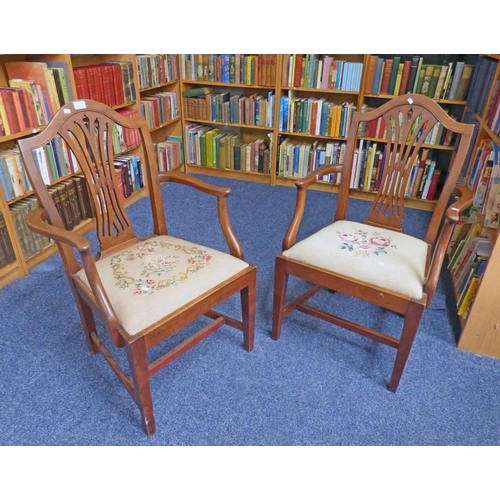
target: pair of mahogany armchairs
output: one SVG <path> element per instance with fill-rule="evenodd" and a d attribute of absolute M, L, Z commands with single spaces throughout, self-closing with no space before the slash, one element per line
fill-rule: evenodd
<path fill-rule="evenodd" d="M 31 229 L 56 241 L 91 353 L 101 352 L 139 407 L 145 432 L 150 436 L 156 431 L 150 383 L 152 375 L 222 326 L 227 325 L 242 330 L 244 349 L 251 351 L 254 345 L 256 295 L 256 266 L 245 262 L 242 247 L 230 224 L 227 205 L 228 189 L 215 186 L 178 171 L 159 172 L 151 136 L 144 119 L 130 119 L 96 101 L 80 100 L 68 104 L 59 110 L 44 131 L 18 142 L 39 207 L 28 215 L 27 222 Z M 297 182 L 297 200 L 291 223 L 283 241 L 283 252 L 276 257 L 272 338 L 279 339 L 284 317 L 296 309 L 348 329 L 398 350 L 388 389 L 396 391 L 420 321 L 434 294 L 452 230 L 470 199 L 461 198 L 449 205 L 471 141 L 472 126 L 458 123 L 450 117 L 432 100 L 419 95 L 397 97 L 374 110 L 353 115 L 343 165 L 325 165 Z M 402 232 L 405 192 L 411 170 L 428 134 L 438 122 L 456 135 L 457 147 L 423 241 Z M 89 239 L 75 231 L 68 231 L 38 168 L 33 151 L 48 143 L 59 135 L 72 152 L 86 181 L 93 206 L 99 248 L 93 249 Z M 220 225 L 230 252 L 220 251 L 169 235 L 160 185 L 167 182 L 181 183 L 215 197 Z M 113 132 L 115 125 L 138 130 L 142 143 L 142 168 L 149 195 L 154 233 L 145 239 L 137 237 L 118 190 L 114 169 Z M 384 117 L 387 147 L 380 187 L 363 224 L 346 220 L 351 175 L 361 124 L 372 122 Z M 305 302 L 322 288 L 343 293 L 398 313 L 405 318 L 402 334 L 390 336 L 310 306 Z M 297 233 L 304 211 L 307 189 L 316 181 L 332 173 L 342 173 L 335 216 L 332 224 L 298 242 Z M 148 350 L 201 317 L 206 317 L 206 326 L 155 360 L 148 360 Z M 313 284 L 309 291 L 287 305 L 287 282 L 290 274 Z M 216 311 L 217 306 L 238 293 L 241 300 L 241 319 L 232 318 Z M 121 367 L 113 353 L 116 348 L 126 349 L 129 369 Z M 95 317 L 102 322 L 108 334 L 108 340 L 97 334 Z"/>

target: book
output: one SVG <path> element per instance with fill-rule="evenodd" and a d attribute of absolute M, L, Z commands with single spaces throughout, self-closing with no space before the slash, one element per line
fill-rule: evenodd
<path fill-rule="evenodd" d="M 474 65 L 470 64 L 465 64 L 463 68 L 462 75 L 457 88 L 456 92 L 455 99 L 461 101 L 465 101 L 467 97 L 468 90 L 470 86 L 471 81 L 474 68 Z"/>
<path fill-rule="evenodd" d="M 409 84 L 410 74 L 412 61 L 411 60 L 407 60 L 403 62 L 403 67 L 401 79 L 401 83 L 400 85 L 398 94 L 403 95 L 407 93 L 407 91 Z"/>
<path fill-rule="evenodd" d="M 53 79 L 45 62 L 17 61 L 6 61 L 5 66 L 9 80 L 16 79 L 20 79 L 34 82 L 40 89 L 42 106 L 43 105 L 49 120 L 59 108 L 59 102 L 54 88 Z"/>
<path fill-rule="evenodd" d="M 6 224 L 4 215 L 0 211 L 0 267 L 4 267 L 10 263 L 14 262 L 16 260 L 16 256 L 13 247 L 8 231 Z"/>
<path fill-rule="evenodd" d="M 385 60 L 384 66 L 384 70 L 382 75 L 379 93 L 382 94 L 388 94 L 391 77 L 394 61 L 393 59 L 389 58 Z"/>
<path fill-rule="evenodd" d="M 449 100 L 455 100 L 456 98 L 458 87 L 461 79 L 465 64 L 463 61 L 457 61 L 455 65 L 450 91 L 448 97 Z"/>
<path fill-rule="evenodd" d="M 396 83 L 398 73 L 400 69 L 399 65 L 401 60 L 401 56 L 395 56 L 392 60 L 392 66 L 387 89 L 387 93 L 391 95 L 395 95 Z"/>

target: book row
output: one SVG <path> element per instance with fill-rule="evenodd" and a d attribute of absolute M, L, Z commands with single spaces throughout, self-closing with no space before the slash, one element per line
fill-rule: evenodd
<path fill-rule="evenodd" d="M 285 54 L 283 57 L 282 82 L 282 87 L 292 87 L 324 89 L 358 92 L 360 90 L 363 68 L 363 63 L 340 60 L 328 55 L 308 54 Z"/>
<path fill-rule="evenodd" d="M 178 101 L 178 93 L 175 91 L 168 91 L 164 92 L 158 92 L 153 94 L 143 95 L 142 94 L 140 102 L 141 108 L 141 114 L 145 118 L 149 128 L 152 129 L 157 128 L 171 120 L 175 119 L 179 116 Z"/>
<path fill-rule="evenodd" d="M 486 123 L 487 125 L 495 135 L 500 136 L 500 80 L 497 82 L 494 90 L 490 108 L 488 112 Z"/>
<path fill-rule="evenodd" d="M 471 83 L 469 93 L 467 97 L 467 107 L 474 113 L 479 116 L 483 115 L 489 95 L 489 90 L 491 89 L 498 65 L 498 61 L 487 57 L 481 57 L 478 61 Z"/>
<path fill-rule="evenodd" d="M 4 267 L 10 263 L 14 262 L 16 260 L 16 256 L 9 236 L 4 216 L 0 211 L 0 268 Z"/>
<path fill-rule="evenodd" d="M 268 144 L 262 139 L 251 140 L 245 141 L 241 134 L 224 132 L 217 128 L 196 124 L 188 124 L 186 128 L 186 159 L 188 163 L 193 165 L 208 166 L 243 171 L 270 174 L 270 149 Z"/>
<path fill-rule="evenodd" d="M 276 70 L 277 56 L 270 54 L 247 55 L 241 54 L 182 54 L 182 74 L 184 80 L 229 83 L 248 85 L 274 86 L 276 79 Z"/>
<path fill-rule="evenodd" d="M 385 166 L 391 162 L 391 157 L 387 158 L 387 146 L 362 139 L 354 156 L 350 184 L 351 188 L 369 191 L 379 189 Z M 424 148 L 421 153 L 415 157 L 413 163 L 406 166 L 409 171 L 404 194 L 408 198 L 431 200 L 436 199 L 442 174 L 440 170 L 436 168 L 437 160 L 432 157 L 435 152 Z M 392 182 L 395 190 L 403 179 L 391 178 L 386 182 Z"/>
<path fill-rule="evenodd" d="M 112 107 L 132 102 L 136 100 L 136 92 L 133 73 L 134 69 L 131 61 L 118 61 L 82 66 L 77 66 L 73 68 L 73 74 L 78 98 L 83 99 L 90 99 L 98 101 Z"/>
<path fill-rule="evenodd" d="M 476 153 L 468 181 L 468 187 L 474 191 L 473 207 L 484 217 L 484 227 L 494 229 L 499 228 L 500 201 L 500 146 L 489 139 L 486 139 L 481 141 Z"/>
<path fill-rule="evenodd" d="M 343 164 L 346 144 L 338 141 L 318 142 L 320 141 L 298 143 L 289 138 L 281 138 L 278 155 L 277 173 L 279 177 L 303 178 L 324 164 Z M 386 159 L 387 146 L 360 139 L 360 144 L 354 155 L 351 173 L 350 188 L 368 191 L 379 189 L 385 165 L 391 159 Z M 408 166 L 410 171 L 404 196 L 413 198 L 431 200 L 436 198 L 442 171 L 436 169 L 437 162 L 432 159 L 432 151 L 424 149 L 421 156 L 417 156 L 413 164 Z M 331 174 L 323 181 L 336 183 L 340 182 L 340 174 Z M 396 183 L 398 179 L 393 179 L 389 181 Z"/>
<path fill-rule="evenodd" d="M 468 215 L 465 221 L 456 226 L 448 252 L 449 258 L 448 268 L 452 277 L 457 297 L 456 303 L 458 315 L 466 319 L 482 279 L 492 251 L 492 245 L 476 217 L 477 213 L 473 209 Z"/>
<path fill-rule="evenodd" d="M 139 88 L 144 89 L 164 84 L 178 79 L 179 75 L 178 60 L 176 55 L 170 54 L 146 54 L 142 55 L 137 55 L 137 61 L 139 80 Z"/>
<path fill-rule="evenodd" d="M 175 136 L 167 136 L 165 140 L 154 144 L 157 159 L 158 171 L 170 171 L 180 166 L 184 162 L 183 153 L 182 138 Z"/>
<path fill-rule="evenodd" d="M 266 96 L 257 93 L 247 96 L 237 93 L 233 94 L 228 91 L 217 93 L 209 93 L 202 97 L 185 97 L 183 101 L 184 103 L 185 116 L 190 119 L 201 120 L 207 120 L 225 123 L 254 125 L 265 127 L 273 127 L 274 117 L 274 92 L 268 92 Z"/>
<path fill-rule="evenodd" d="M 78 162 L 66 143 L 61 137 L 55 137 L 50 143 L 38 148 L 34 151 L 36 162 L 42 177 L 46 185 L 51 185 L 63 177 L 77 173 L 79 169 Z M 0 152 L 0 182 L 7 201 L 22 196 L 31 191 L 31 185 L 19 149 L 15 147 Z M 115 124 L 112 131 L 113 150 L 115 154 L 120 154 L 134 147 L 140 143 L 140 137 L 137 129 L 129 129 Z M 123 109 L 118 111 L 125 116 L 133 117 L 137 116 L 137 111 L 133 109 Z"/>
<path fill-rule="evenodd" d="M 385 119 L 383 116 L 375 120 L 368 122 L 361 122 L 359 130 L 359 136 L 369 138 L 376 139 L 387 140 L 388 136 L 388 131 L 386 125 Z M 445 128 L 441 123 L 437 123 L 427 134 L 424 140 L 425 144 L 432 145 L 440 145 L 449 147 L 453 145 L 456 134 Z M 414 121 L 406 140 L 411 140 L 414 130 L 418 127 L 421 122 L 421 116 Z M 394 133 L 397 127 L 391 126 L 392 141 L 395 139 Z M 419 140 L 423 132 L 421 129 L 414 140 Z M 364 104 L 361 111 L 367 111 L 370 109 Z M 403 124 L 403 116 L 400 114 L 400 125 Z M 403 131 L 403 127 L 400 126 L 398 130 Z M 401 134 L 399 140 L 404 140 Z M 454 118 L 452 114 L 449 115 Z"/>
<path fill-rule="evenodd" d="M 144 187 L 144 180 L 141 161 L 140 157 L 136 155 L 121 155 L 114 158 L 115 175 L 119 196 L 122 201 L 131 196 L 136 191 Z"/>
<path fill-rule="evenodd" d="M 10 135 L 30 128 L 47 124 L 58 109 L 63 105 L 69 102 L 74 98 L 70 83 L 69 69 L 65 62 L 57 61 L 7 61 L 5 65 L 9 87 L 3 87 L 4 91 L 2 94 L 4 111 L 0 103 L 0 117 L 3 124 L 1 134 Z M 6 89 L 16 89 L 15 93 Z M 14 103 L 10 102 L 14 98 Z"/>
<path fill-rule="evenodd" d="M 331 102 L 324 98 L 308 97 L 310 98 L 302 98 L 294 97 L 292 93 L 280 97 L 279 130 L 283 132 L 294 132 L 335 137 L 347 137 L 348 132 L 352 117 L 357 108 L 353 102 L 346 102 L 342 104 L 336 104 Z"/>
<path fill-rule="evenodd" d="M 280 177 L 297 178 L 302 178 L 318 168 L 322 165 L 329 164 L 343 163 L 346 145 L 345 142 L 331 141 L 325 143 L 317 141 L 306 143 L 296 143 L 291 139 L 280 136 L 281 142 L 279 146 L 278 157 L 277 173 Z M 340 182 L 340 174 L 331 174 L 321 179 L 326 182 L 336 183 Z"/>
<path fill-rule="evenodd" d="M 462 61 L 448 62 L 441 64 L 426 64 L 422 56 L 413 56 L 409 59 L 405 59 L 401 56 L 388 57 L 384 58 L 376 55 L 370 55 L 368 61 L 367 73 L 364 90 L 365 94 L 384 95 L 402 95 L 408 93 L 422 94 L 437 100 L 442 99 L 461 101 L 465 101 L 475 66 Z"/>

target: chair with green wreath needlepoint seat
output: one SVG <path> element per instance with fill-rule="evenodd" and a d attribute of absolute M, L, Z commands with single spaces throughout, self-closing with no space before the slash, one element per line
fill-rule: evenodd
<path fill-rule="evenodd" d="M 27 222 L 33 230 L 56 241 L 91 352 L 102 353 L 140 409 L 144 430 L 150 436 L 156 431 L 149 377 L 225 324 L 243 331 L 244 348 L 251 352 L 254 342 L 256 279 L 256 267 L 244 261 L 243 249 L 230 224 L 227 206 L 228 189 L 212 185 L 180 172 L 159 172 L 152 141 L 145 119 L 126 117 L 103 104 L 87 99 L 67 104 L 57 112 L 47 127 L 40 133 L 18 141 L 31 183 L 40 206 L 28 215 Z M 47 144 L 58 135 L 62 139 L 79 166 L 79 172 L 85 179 L 93 206 L 99 249 L 93 249 L 89 239 L 75 231 L 68 231 L 40 173 L 33 151 Z M 217 204 L 218 218 L 229 252 L 217 250 L 173 236 L 167 230 L 161 186 L 165 182 L 180 183 L 214 197 Z M 145 238 L 137 237 L 120 195 L 114 169 L 113 132 L 116 126 L 137 131 L 141 140 L 141 164 L 152 210 L 153 234 Z M 205 326 L 153 361 L 148 360 L 148 351 L 200 317 L 206 317 Z M 232 318 L 217 312 L 215 307 L 238 293 L 241 301 L 241 318 Z M 128 373 L 117 361 L 114 348 L 124 348 L 129 362 Z M 108 346 L 96 329 L 96 317 L 105 325 L 109 337 Z"/>
<path fill-rule="evenodd" d="M 297 310 L 342 327 L 396 349 L 395 361 L 388 388 L 395 393 L 398 386 L 422 317 L 433 298 L 452 231 L 462 212 L 472 202 L 471 193 L 456 186 L 471 143 L 473 126 L 455 121 L 434 100 L 422 95 L 404 95 L 393 99 L 373 110 L 355 113 L 350 126 L 342 165 L 325 165 L 296 182 L 297 196 L 294 213 L 282 244 L 282 252 L 276 256 L 275 269 L 272 339 L 279 340 L 284 318 L 293 311 Z M 448 151 L 450 164 L 425 235 L 421 240 L 403 232 L 406 194 L 420 193 L 412 175 L 424 151 L 436 127 L 449 131 L 454 139 L 455 151 Z M 401 334 L 385 333 L 371 327 L 369 318 L 352 320 L 306 303 L 321 289 L 339 292 L 394 312 L 404 317 Z M 334 222 L 298 242 L 297 235 L 304 214 L 307 189 L 316 182 L 331 174 L 341 174 Z M 378 170 L 380 177 L 368 181 L 374 197 L 367 214 L 360 218 L 363 222 L 354 222 L 346 218 L 351 186 L 359 187 L 356 156 L 360 153 L 360 140 L 374 138 L 373 142 L 383 147 Z M 313 284 L 304 294 L 292 301 L 287 300 L 287 286 L 289 275 Z M 335 298 L 334 293 L 331 297 L 334 308 Z"/>

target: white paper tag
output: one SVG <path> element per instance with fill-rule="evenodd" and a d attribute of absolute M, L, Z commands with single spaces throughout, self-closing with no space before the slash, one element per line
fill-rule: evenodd
<path fill-rule="evenodd" d="M 75 110 L 84 109 L 86 108 L 86 103 L 83 101 L 74 101 L 73 105 L 75 109 Z"/>
<path fill-rule="evenodd" d="M 413 100 L 411 97 L 407 99 L 407 100 L 409 104 L 413 104 Z"/>

